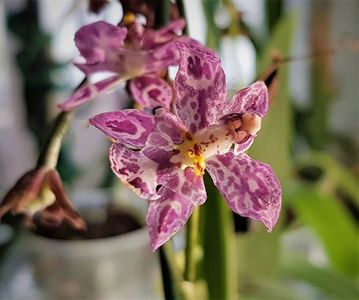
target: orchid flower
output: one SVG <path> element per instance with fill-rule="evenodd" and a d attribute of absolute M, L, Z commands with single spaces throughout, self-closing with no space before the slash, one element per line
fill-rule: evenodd
<path fill-rule="evenodd" d="M 0 219 L 8 212 L 14 214 L 21 214 L 25 215 L 31 224 L 32 218 L 38 214 L 42 222 L 54 225 L 59 225 L 65 221 L 75 228 L 83 230 L 86 226 L 84 221 L 74 209 L 64 190 L 60 176 L 55 169 L 49 169 L 41 167 L 32 170 L 23 175 L 9 192 L 5 196 L 0 205 Z"/>
<path fill-rule="evenodd" d="M 63 110 L 68 111 L 92 99 L 97 95 L 113 89 L 121 83 L 131 78 L 130 89 L 136 101 L 145 107 L 154 108 L 160 106 L 169 108 L 172 98 L 172 89 L 165 80 L 160 78 L 161 72 L 169 66 L 178 64 L 179 55 L 174 41 L 176 36 L 181 32 L 185 25 L 184 20 L 178 20 L 159 30 L 146 29 L 136 21 L 127 27 L 118 27 L 102 21 L 97 22 L 84 26 L 78 30 L 75 36 L 75 43 L 82 57 L 87 62 L 75 65 L 87 76 L 101 72 L 110 73 L 109 77 L 97 82 L 85 84 L 72 94 L 70 98 L 58 106 Z"/>
<path fill-rule="evenodd" d="M 103 113 L 91 118 L 90 122 L 113 140 L 109 155 L 113 172 L 139 196 L 149 200 L 147 220 L 152 249 L 155 250 L 171 238 L 187 221 L 195 207 L 205 202 L 207 198 L 203 177 L 206 169 L 228 205 L 234 212 L 261 222 L 271 231 L 278 218 L 281 205 L 281 188 L 277 178 L 269 165 L 252 159 L 244 153 L 252 144 L 257 133 L 261 127 L 261 121 L 268 109 L 268 93 L 264 82 L 256 82 L 249 87 L 237 92 L 231 101 L 226 100 L 225 74 L 215 53 L 196 43 L 177 42 L 180 55 L 179 70 L 174 81 L 174 88 L 176 95 L 176 112 L 173 113 L 163 108 L 157 109 L 154 116 L 142 111 L 130 110 Z"/>

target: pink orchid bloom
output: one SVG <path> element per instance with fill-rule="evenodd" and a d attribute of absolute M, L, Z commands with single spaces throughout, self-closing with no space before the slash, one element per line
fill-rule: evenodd
<path fill-rule="evenodd" d="M 176 95 L 176 112 L 172 113 L 164 108 L 157 109 L 154 116 L 137 110 L 126 110 L 99 114 L 91 119 L 90 123 L 111 138 L 114 143 L 110 150 L 110 158 L 112 169 L 121 181 L 127 185 L 139 196 L 149 200 L 147 220 L 152 249 L 155 250 L 167 241 L 185 224 L 195 207 L 205 202 L 207 197 L 203 179 L 203 175 L 206 169 L 229 206 L 234 212 L 261 222 L 271 231 L 277 221 L 281 206 L 281 188 L 278 180 L 270 166 L 252 159 L 244 153 L 251 145 L 261 126 L 261 120 L 267 112 L 268 104 L 268 93 L 264 82 L 256 82 L 249 87 L 238 92 L 230 102 L 226 100 L 225 74 L 215 53 L 196 43 L 179 42 L 180 61 L 179 69 L 174 82 L 174 88 Z"/>
<path fill-rule="evenodd" d="M 145 107 L 154 108 L 160 106 L 169 108 L 172 98 L 172 89 L 165 80 L 160 78 L 159 73 L 169 66 L 178 64 L 179 54 L 174 40 L 182 31 L 185 25 L 184 20 L 178 20 L 159 30 L 146 29 L 140 24 L 136 22 L 130 25 L 128 29 L 124 27 L 118 27 L 102 21 L 97 22 L 84 26 L 78 30 L 75 36 L 75 43 L 81 55 L 87 62 L 75 65 L 88 76 L 101 72 L 110 73 L 109 77 L 93 84 L 89 83 L 84 85 L 72 94 L 70 98 L 58 106 L 66 112 L 92 99 L 101 93 L 109 91 L 125 81 L 131 79 L 130 89 L 136 101 Z"/>

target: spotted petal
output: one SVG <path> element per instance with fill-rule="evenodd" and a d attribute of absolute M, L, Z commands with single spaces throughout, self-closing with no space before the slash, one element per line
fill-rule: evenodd
<path fill-rule="evenodd" d="M 85 58 L 86 62 L 82 69 L 80 64 L 79 67 L 87 74 L 99 71 L 99 65 L 101 65 L 101 69 L 104 70 L 113 71 L 113 62 L 118 61 L 118 49 L 124 45 L 124 40 L 127 34 L 127 29 L 118 27 L 102 21 L 100 21 L 81 27 L 75 35 L 75 43 L 80 52 L 81 56 Z"/>
<path fill-rule="evenodd" d="M 149 135 L 153 129 L 154 125 L 154 120 L 153 116 L 145 112 L 136 110 L 129 109 L 127 110 L 117 111 L 102 113 L 95 116 L 89 120 L 90 124 L 94 126 L 100 130 L 114 142 L 119 143 L 131 148 L 142 148 L 145 144 Z"/>
<path fill-rule="evenodd" d="M 110 77 L 96 83 L 92 84 L 85 84 L 82 86 L 71 95 L 69 99 L 62 103 L 57 106 L 64 111 L 68 111 L 85 103 L 93 99 L 94 97 L 111 90 L 118 86 L 123 80 L 120 76 L 115 75 Z"/>
<path fill-rule="evenodd" d="M 160 106 L 169 109 L 172 100 L 173 94 L 171 86 L 165 81 L 157 77 L 151 76 L 141 76 L 133 79 L 130 84 L 130 88 L 133 96 L 136 101 L 146 107 L 152 108 L 152 109 Z"/>
<path fill-rule="evenodd" d="M 234 144 L 234 148 L 233 150 L 235 155 L 238 155 L 243 153 L 249 149 L 253 143 L 255 139 L 255 136 L 249 135 L 245 141 L 240 143 L 236 143 Z"/>
<path fill-rule="evenodd" d="M 188 43 L 178 42 L 177 45 L 179 49 L 180 59 L 179 70 L 174 81 L 174 85 L 177 98 L 177 108 L 179 116 L 188 129 L 193 133 L 199 130 L 206 128 L 210 125 L 215 123 L 218 115 L 223 109 L 226 99 L 225 75 L 221 67 L 219 59 L 214 52 L 201 46 L 197 43 L 193 42 Z"/>
<path fill-rule="evenodd" d="M 165 186 L 180 195 L 191 200 L 194 205 L 201 205 L 206 201 L 207 197 L 206 191 L 203 179 L 203 176 L 199 176 L 195 174 L 192 168 L 189 167 L 184 170 L 178 170 L 172 173 L 168 173 L 166 180 Z"/>
<path fill-rule="evenodd" d="M 278 219 L 281 206 L 281 188 L 278 180 L 271 167 L 264 163 L 253 160 L 247 155 L 236 156 L 231 151 L 224 155 L 218 155 L 212 158 L 207 161 L 207 169 L 213 179 L 215 184 L 225 199 L 231 209 L 242 216 L 251 218 L 255 220 L 260 221 L 266 225 L 268 231 L 271 231 Z"/>
<path fill-rule="evenodd" d="M 157 172 L 158 182 L 165 187 L 169 188 L 181 195 L 190 199 L 194 204 L 202 204 L 207 198 L 202 176 L 195 175 L 193 169 L 187 167 L 185 170 L 181 170 L 176 162 L 172 162 L 171 159 L 176 153 L 173 146 L 182 143 L 186 129 L 176 116 L 164 109 L 159 109 L 156 111 L 155 122 L 155 127 L 149 136 L 146 144 L 143 150 L 144 155 L 158 164 Z"/>
<path fill-rule="evenodd" d="M 153 129 L 148 138 L 144 151 L 148 153 L 150 152 L 149 150 L 153 148 L 159 149 L 167 151 L 172 151 L 175 144 L 179 144 L 183 142 L 184 137 L 186 129 L 177 116 L 176 116 L 167 110 L 162 108 L 156 109 L 154 120 L 155 124 Z"/>
<path fill-rule="evenodd" d="M 148 226 L 152 250 L 154 251 L 166 242 L 181 229 L 191 215 L 194 208 L 195 207 L 189 199 L 178 194 L 169 189 L 161 189 L 161 198 L 156 201 L 150 201 L 146 221 Z"/>
<path fill-rule="evenodd" d="M 140 197 L 150 200 L 154 200 L 160 198 L 156 191 L 158 184 L 158 179 L 157 172 L 158 164 L 144 155 L 142 151 L 134 151 L 120 144 L 113 144 L 111 147 L 109 156 L 112 170 L 116 174 L 118 178 Z"/>
<path fill-rule="evenodd" d="M 266 85 L 261 81 L 257 81 L 250 86 L 239 91 L 235 95 L 225 108 L 224 115 L 231 114 L 236 114 L 253 113 L 263 118 L 267 112 L 269 100 L 268 99 L 268 91 Z"/>

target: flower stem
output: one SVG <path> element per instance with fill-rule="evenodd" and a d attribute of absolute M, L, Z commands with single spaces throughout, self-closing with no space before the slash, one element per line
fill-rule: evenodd
<path fill-rule="evenodd" d="M 198 241 L 199 225 L 199 208 L 195 208 L 187 224 L 186 248 L 185 253 L 185 262 L 184 279 L 185 281 L 194 282 L 196 278 L 196 263 L 195 252 L 197 245 Z"/>
<path fill-rule="evenodd" d="M 57 117 L 53 128 L 46 142 L 42 148 L 37 162 L 37 167 L 55 168 L 57 164 L 63 138 L 67 130 L 69 124 L 73 116 L 73 111 L 62 111 Z"/>
<path fill-rule="evenodd" d="M 162 275 L 162 279 L 164 294 L 166 300 L 171 300 L 184 299 L 183 292 L 181 286 L 181 282 L 184 280 L 178 266 L 173 248 L 171 242 L 167 242 L 161 247 L 159 251 Z"/>
<path fill-rule="evenodd" d="M 160 28 L 164 26 L 168 23 L 170 15 L 170 4 L 171 4 L 170 0 L 157 0 L 155 5 L 156 14 L 155 15 L 155 21 L 154 28 Z"/>

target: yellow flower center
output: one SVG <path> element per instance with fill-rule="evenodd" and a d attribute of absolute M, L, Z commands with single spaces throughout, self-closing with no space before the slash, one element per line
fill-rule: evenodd
<path fill-rule="evenodd" d="M 183 171 L 185 168 L 190 167 L 194 170 L 195 175 L 199 176 L 203 175 L 206 167 L 202 149 L 201 145 L 194 140 L 191 135 L 187 131 L 184 141 L 180 144 L 175 146 L 174 152 L 178 153 L 171 158 L 171 162 L 176 163 L 180 163 L 180 167 Z"/>

